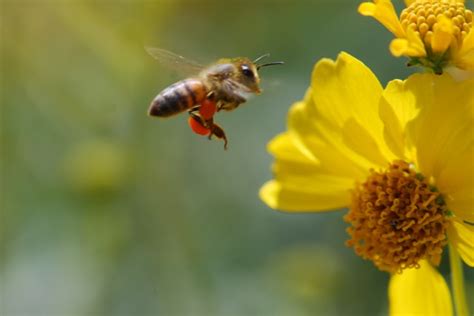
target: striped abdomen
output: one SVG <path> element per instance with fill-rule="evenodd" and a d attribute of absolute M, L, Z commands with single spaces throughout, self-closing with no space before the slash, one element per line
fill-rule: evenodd
<path fill-rule="evenodd" d="M 191 78 L 180 81 L 168 87 L 155 97 L 150 106 L 148 111 L 149 115 L 153 116 L 166 117 L 174 115 L 184 111 L 192 107 L 201 103 L 205 98 L 207 89 L 201 80 Z"/>

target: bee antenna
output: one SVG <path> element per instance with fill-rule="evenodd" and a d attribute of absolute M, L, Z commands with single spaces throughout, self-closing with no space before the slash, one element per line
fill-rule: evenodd
<path fill-rule="evenodd" d="M 257 65 L 257 70 L 258 70 L 263 67 L 274 65 L 282 65 L 285 63 L 282 61 L 277 61 L 279 62 L 274 62 L 266 63 L 261 65 Z"/>
<path fill-rule="evenodd" d="M 271 56 L 269 55 L 271 54 L 267 53 L 263 55 L 262 55 L 254 60 L 253 63 L 255 64 L 262 59 Z"/>

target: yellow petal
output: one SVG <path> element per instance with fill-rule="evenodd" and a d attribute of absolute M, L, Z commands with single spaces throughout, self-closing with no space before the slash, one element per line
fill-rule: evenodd
<path fill-rule="evenodd" d="M 275 180 L 269 182 L 263 186 L 260 192 L 260 196 L 264 202 L 273 208 L 290 211 L 318 211 L 341 208 L 348 205 L 349 197 L 349 190 L 353 187 L 354 179 L 344 176 L 337 176 L 329 173 L 320 166 L 319 162 L 313 160 L 307 157 L 296 143 L 291 133 L 285 133 L 277 136 L 269 145 L 269 151 L 276 157 L 276 161 L 273 166 Z"/>
<path fill-rule="evenodd" d="M 457 250 L 464 262 L 469 266 L 474 267 L 474 225 L 467 224 L 456 218 L 453 218 L 448 229 L 448 237 L 450 241 L 454 246 Z"/>
<path fill-rule="evenodd" d="M 413 147 L 407 138 L 408 136 L 406 130 L 407 124 L 417 116 L 420 110 L 415 96 L 412 92 L 412 89 L 417 86 L 419 80 L 423 79 L 418 76 L 413 76 L 408 80 L 404 81 L 398 80 L 394 80 L 389 83 L 384 91 L 380 104 L 380 116 L 384 124 L 384 135 L 386 143 L 390 146 L 391 150 L 401 158 L 412 162 L 416 161 Z"/>
<path fill-rule="evenodd" d="M 406 0 L 404 1 L 406 6 L 407 7 L 408 7 L 417 0 Z"/>
<path fill-rule="evenodd" d="M 395 157 L 383 140 L 383 125 L 378 115 L 378 103 L 382 92 L 382 88 L 376 77 L 363 63 L 346 53 L 341 53 L 336 61 L 324 59 L 316 64 L 312 77 L 312 99 L 307 100 L 292 107 L 289 117 L 289 130 L 298 135 L 301 142 L 321 161 L 321 165 L 335 173 L 340 173 L 342 168 L 346 170 L 350 168 L 350 174 L 346 174 L 356 180 L 366 176 L 370 168 L 383 167 Z M 358 129 L 359 137 L 365 137 L 354 142 L 344 135 L 357 125 L 363 127 Z M 366 144 L 374 144 L 373 148 L 368 148 Z M 356 124 L 347 123 L 350 120 L 355 120 Z"/>
<path fill-rule="evenodd" d="M 327 172 L 335 175 L 346 176 L 355 179 L 364 179 L 368 170 L 366 165 L 361 166 L 362 162 L 358 163 L 354 163 L 355 157 L 342 151 L 343 143 L 341 139 L 337 140 L 336 132 L 342 133 L 337 128 L 333 128 L 332 140 L 327 140 L 328 131 L 320 131 L 323 129 L 316 124 L 318 123 L 317 116 L 313 113 L 315 106 L 311 103 L 306 103 L 300 102 L 293 105 L 288 116 L 289 133 L 294 136 L 294 146 L 298 148 L 302 155 L 306 156 L 310 160 L 318 162 Z"/>
<path fill-rule="evenodd" d="M 275 180 L 282 183 L 285 187 L 293 188 L 296 190 L 316 190 L 322 194 L 330 194 L 334 191 L 341 191 L 346 192 L 353 187 L 354 179 L 346 175 L 336 175 L 321 167 L 321 164 L 308 158 L 303 153 L 291 133 L 283 133 L 274 138 L 269 145 L 269 150 L 276 158 L 272 169 L 274 174 Z"/>
<path fill-rule="evenodd" d="M 423 42 L 419 36 L 410 28 L 408 28 L 406 34 L 406 38 L 399 38 L 392 40 L 390 46 L 390 50 L 393 55 L 399 57 L 403 55 L 413 57 L 422 57 L 426 56 L 426 51 Z"/>
<path fill-rule="evenodd" d="M 474 71 L 474 27 L 471 27 L 469 32 L 464 39 L 461 47 L 459 51 L 455 54 L 454 58 L 454 62 L 456 66 L 462 69 Z"/>
<path fill-rule="evenodd" d="M 461 54 L 464 54 L 470 51 L 474 50 L 474 28 L 471 27 L 470 31 L 469 32 L 464 39 L 462 43 L 462 45 L 460 51 Z"/>
<path fill-rule="evenodd" d="M 285 187 L 282 183 L 273 180 L 266 183 L 260 190 L 260 198 L 271 208 L 284 211 L 303 212 L 324 211 L 340 209 L 349 205 L 349 192 L 332 192 L 328 195 L 321 194 L 317 191 L 317 187 L 310 190 L 300 190 Z"/>
<path fill-rule="evenodd" d="M 313 166 L 319 164 L 319 161 L 313 156 L 304 152 L 304 148 L 300 147 L 292 136 L 290 132 L 285 132 L 280 134 L 276 136 L 268 143 L 267 148 L 268 152 L 279 159 L 289 161 L 293 161 L 300 164 L 307 164 Z"/>
<path fill-rule="evenodd" d="M 442 192 L 454 183 L 465 183 L 465 177 L 471 176 L 459 170 L 452 173 L 442 173 L 445 168 L 452 170 L 463 168 L 473 162 L 466 159 L 465 153 L 474 141 L 474 120 L 473 116 L 474 100 L 474 79 L 458 82 L 454 81 L 448 73 L 439 76 L 432 74 L 423 74 L 412 76 L 407 80 L 417 79 L 416 84 L 412 85 L 412 92 L 417 102 L 420 106 L 420 114 L 410 122 L 407 128 L 409 136 L 417 150 L 417 164 L 423 174 L 428 177 L 433 176 L 437 185 Z M 458 174 L 461 178 L 455 179 Z"/>
<path fill-rule="evenodd" d="M 388 162 L 381 152 L 378 145 L 372 136 L 368 132 L 365 128 L 354 119 L 350 117 L 343 127 L 343 138 L 344 142 L 347 146 L 349 148 L 360 155 L 367 158 L 370 161 L 376 165 L 382 166 L 386 166 Z"/>
<path fill-rule="evenodd" d="M 455 59 L 454 64 L 461 69 L 467 70 L 470 71 L 474 71 L 474 50 L 471 50 L 470 52 L 463 55 L 458 59 Z"/>
<path fill-rule="evenodd" d="M 397 38 L 392 40 L 389 47 L 391 52 L 395 57 L 399 57 L 404 55 L 408 55 L 407 53 L 409 50 L 409 43 L 407 39 L 401 38 Z"/>
<path fill-rule="evenodd" d="M 450 45 L 453 38 L 454 28 L 453 22 L 449 18 L 444 15 L 439 15 L 437 21 L 437 22 L 434 26 L 433 36 L 431 40 L 431 45 L 433 52 L 438 53 L 442 53 L 446 51 Z"/>
<path fill-rule="evenodd" d="M 433 315 L 438 315 L 448 316 L 452 315 L 452 303 L 450 293 L 447 285 L 445 281 L 438 271 L 427 262 L 423 260 L 420 263 L 421 267 L 418 269 L 406 269 L 400 274 L 392 275 L 389 285 L 389 307 L 391 316 L 400 315 L 400 316 L 415 315 L 421 315 L 426 316 Z"/>
<path fill-rule="evenodd" d="M 460 153 L 454 153 L 452 157 L 441 171 L 437 180 L 439 190 L 443 193 L 449 209 L 459 217 L 474 224 L 474 143 L 471 143 L 465 151 Z M 474 127 L 470 126 L 467 133 L 474 133 Z"/>
<path fill-rule="evenodd" d="M 445 196 L 448 208 L 458 217 L 464 220 L 469 222 L 474 223 L 474 193 L 472 188 L 466 188 L 466 189 L 455 191 L 457 192 L 449 194 L 446 197 Z"/>
<path fill-rule="evenodd" d="M 360 4 L 358 10 L 359 13 L 365 16 L 369 16 L 373 17 L 383 25 L 391 32 L 397 37 L 404 37 L 405 33 L 401 25 L 394 7 L 390 0 L 376 0 L 375 3 L 369 2 L 365 2 Z"/>
<path fill-rule="evenodd" d="M 444 167 L 440 171 L 437 178 L 438 187 L 440 191 L 454 199 L 466 200 L 467 198 L 474 199 L 474 141 L 465 148 L 460 148 L 460 146 L 465 146 L 465 139 L 462 139 L 463 136 L 469 139 L 469 135 L 474 133 L 474 126 L 467 126 L 465 131 L 461 131 L 459 137 L 460 139 L 453 139 L 451 143 L 453 147 L 458 145 L 457 150 L 446 162 Z M 474 210 L 474 205 L 471 206 Z"/>

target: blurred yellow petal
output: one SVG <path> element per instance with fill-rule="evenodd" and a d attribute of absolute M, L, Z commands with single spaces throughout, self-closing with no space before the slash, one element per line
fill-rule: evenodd
<path fill-rule="evenodd" d="M 438 188 L 444 195 L 449 209 L 459 217 L 467 221 L 474 222 L 474 142 L 471 143 L 466 150 L 460 153 L 455 153 L 441 171 L 437 179 L 437 184 Z M 474 126 L 469 126 L 465 134 L 469 135 L 474 133 Z M 454 139 L 452 143 L 457 143 Z"/>
<path fill-rule="evenodd" d="M 408 55 L 407 53 L 409 50 L 409 43 L 407 39 L 397 38 L 392 40 L 389 47 L 391 52 L 395 57 L 399 57 L 404 55 Z"/>
<path fill-rule="evenodd" d="M 465 263 L 470 266 L 474 268 L 474 225 L 467 224 L 456 218 L 453 218 L 448 229 L 448 237 L 450 241 L 457 250 L 459 254 Z"/>
<path fill-rule="evenodd" d="M 441 74 L 444 68 L 453 66 L 466 70 L 474 70 L 474 32 L 472 26 L 472 11 L 466 8 L 463 1 L 448 0 L 444 1 L 438 0 L 405 0 L 406 7 L 398 17 L 390 0 L 375 0 L 371 2 L 365 2 L 360 5 L 358 10 L 361 14 L 374 17 L 396 36 L 390 43 L 390 51 L 395 57 L 406 56 L 410 58 L 410 65 L 416 65 L 433 70 L 437 74 Z M 466 35 L 466 31 L 472 33 Z"/>
<path fill-rule="evenodd" d="M 438 175 L 437 179 L 438 187 L 443 193 L 455 199 L 465 200 L 474 198 L 474 140 L 471 139 L 472 142 L 464 150 L 460 150 L 453 155 L 446 163 Z M 466 135 L 466 139 L 472 134 L 474 134 L 474 126 L 467 126 L 465 131 L 460 133 Z M 452 146 L 458 146 L 458 150 L 460 146 L 465 146 L 465 140 L 459 141 L 453 139 L 451 142 Z"/>
<path fill-rule="evenodd" d="M 472 52 L 474 49 L 474 27 L 471 27 L 470 31 L 469 32 L 464 39 L 460 50 L 460 54 L 467 54 L 468 52 Z"/>
<path fill-rule="evenodd" d="M 433 36 L 431 41 L 431 45 L 433 52 L 438 53 L 442 53 L 446 51 L 450 45 L 453 38 L 454 28 L 453 22 L 449 18 L 444 15 L 439 15 L 433 31 Z"/>
<path fill-rule="evenodd" d="M 359 13 L 365 16 L 370 16 L 374 18 L 387 28 L 391 32 L 397 37 L 404 37 L 405 33 L 399 21 L 397 14 L 393 5 L 390 0 L 374 0 L 374 2 L 365 2 L 360 4 L 358 8 Z"/>
<path fill-rule="evenodd" d="M 260 197 L 270 208 L 286 211 L 306 212 L 334 210 L 345 207 L 349 204 L 349 196 L 348 192 L 332 192 L 328 195 L 320 194 L 317 187 L 306 190 L 305 188 L 300 189 L 288 188 L 276 181 L 269 181 L 260 189 Z"/>
<path fill-rule="evenodd" d="M 413 57 L 421 57 L 426 56 L 426 52 L 424 44 L 420 37 L 410 28 L 408 28 L 406 34 L 407 34 L 406 38 L 398 38 L 393 40 L 390 44 L 390 50 L 393 55 L 399 57 L 403 55 Z"/>
<path fill-rule="evenodd" d="M 447 285 L 443 277 L 439 274 L 437 270 L 424 260 L 421 260 L 419 269 L 406 269 L 400 274 L 396 274 L 392 275 L 389 285 L 389 293 L 390 315 L 393 316 L 421 315 L 426 316 L 432 315 L 440 316 L 438 315 L 448 316 L 452 315 L 452 305 L 451 296 Z"/>
<path fill-rule="evenodd" d="M 469 32 L 464 39 L 462 45 L 460 49 L 456 54 L 455 61 L 456 66 L 462 69 L 474 71 L 474 27 L 471 27 Z"/>
<path fill-rule="evenodd" d="M 448 208 L 458 217 L 464 220 L 469 222 L 474 223 L 474 192 L 471 186 L 470 188 L 461 189 L 453 193 L 446 195 L 445 198 Z"/>
<path fill-rule="evenodd" d="M 461 69 L 462 69 L 470 71 L 474 71 L 474 50 L 471 50 L 471 51 L 463 55 L 457 60 L 456 61 L 455 65 Z"/>

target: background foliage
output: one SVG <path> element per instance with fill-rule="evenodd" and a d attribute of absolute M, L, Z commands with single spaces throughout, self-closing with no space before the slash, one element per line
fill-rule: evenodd
<path fill-rule="evenodd" d="M 386 274 L 378 272 L 369 262 L 364 262 L 345 246 L 343 211 L 324 214 L 288 214 L 271 211 L 257 197 L 258 188 L 271 176 L 269 167 L 272 159 L 265 151 L 266 142 L 285 129 L 286 114 L 290 105 L 304 96 L 314 62 L 323 57 L 335 58 L 342 49 L 362 59 L 384 82 L 409 75 L 403 60 L 391 57 L 387 46 L 392 36 L 373 20 L 359 16 L 356 11 L 359 1 L 171 1 L 158 0 L 50 1 L 2 0 L 0 9 L 1 81 L 1 272 L 0 291 L 2 315 L 372 315 L 386 314 Z M 186 115 L 167 120 L 155 120 L 145 116 L 149 101 L 162 89 L 180 78 L 154 61 L 143 49 L 145 45 L 162 47 L 204 62 L 221 57 L 244 56 L 255 57 L 270 51 L 273 60 L 285 60 L 286 66 L 262 70 L 264 93 L 232 113 L 219 114 L 217 119 L 225 128 L 230 139 L 229 150 L 225 152 L 221 143 L 193 135 L 186 124 Z M 474 280 L 472 272 L 468 272 L 468 284 L 472 289 Z M 445 258 L 441 271 L 448 272 Z"/>

